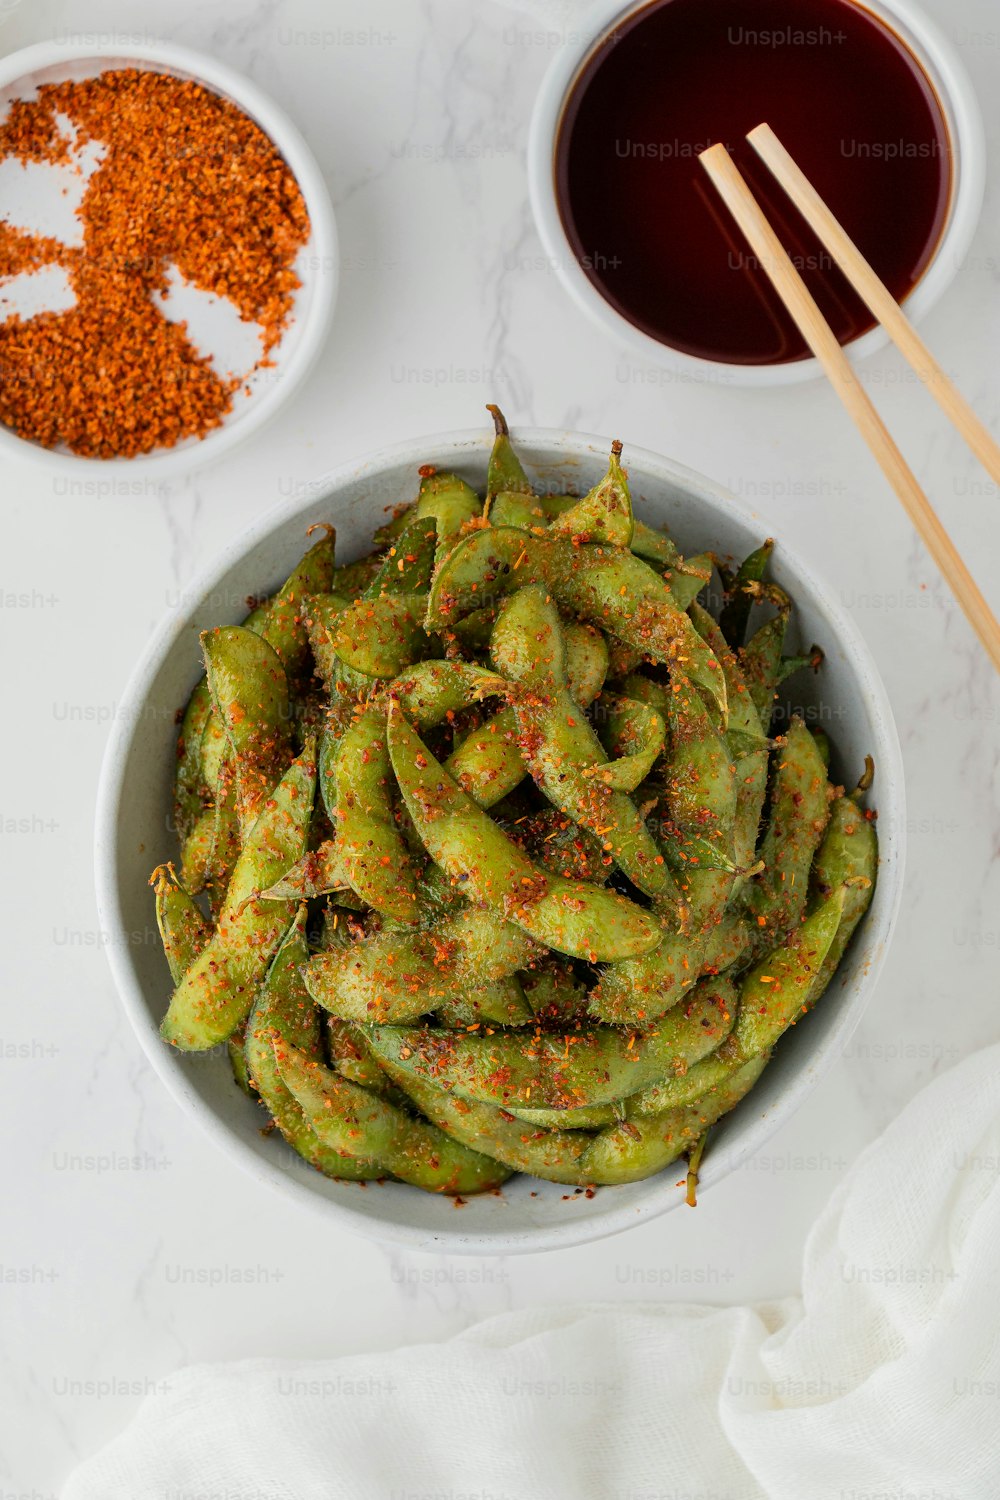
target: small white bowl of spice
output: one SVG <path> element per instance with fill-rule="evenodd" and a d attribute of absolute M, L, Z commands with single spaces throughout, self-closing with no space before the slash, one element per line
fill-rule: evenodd
<path fill-rule="evenodd" d="M 0 450 L 79 473 L 82 465 L 112 465 L 124 474 L 162 477 L 210 461 L 257 430 L 290 397 L 320 353 L 339 281 L 337 239 L 329 194 L 314 158 L 293 124 L 254 84 L 209 57 L 163 42 L 119 51 L 40 44 L 0 60 Z"/>

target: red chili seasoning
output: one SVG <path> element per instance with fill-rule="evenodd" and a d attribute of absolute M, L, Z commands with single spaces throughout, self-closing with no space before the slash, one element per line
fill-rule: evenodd
<path fill-rule="evenodd" d="M 24 438 L 94 457 L 135 456 L 217 428 L 248 373 L 221 377 L 188 337 L 186 327 L 167 318 L 153 299 L 168 290 L 171 265 L 193 286 L 231 300 L 243 320 L 261 325 L 261 366 L 282 335 L 299 281 L 292 263 L 309 236 L 309 217 L 296 180 L 271 140 L 239 108 L 195 83 L 148 70 L 110 70 L 91 80 L 41 86 L 35 99 L 14 102 L 0 130 L 0 157 L 65 166 L 83 142 L 100 141 L 107 154 L 90 179 L 78 213 L 84 232 L 80 247 L 28 234 L 0 220 L 0 278 L 54 264 L 64 268 L 76 298 L 75 307 L 22 319 L 15 314 L 0 326 L 0 419 Z M 77 140 L 60 133 L 56 115 L 70 118 Z"/>

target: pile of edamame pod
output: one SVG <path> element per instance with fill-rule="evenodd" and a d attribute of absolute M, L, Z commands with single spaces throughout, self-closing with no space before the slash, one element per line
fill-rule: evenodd
<path fill-rule="evenodd" d="M 188 702 L 179 735 L 175 793 L 180 859 L 154 872 L 158 920 L 174 986 L 161 1033 L 180 1050 L 228 1049 L 235 1077 L 304 1160 L 334 1178 L 395 1180 L 454 1196 L 496 1189 L 515 1172 L 587 1189 L 644 1179 L 684 1155 L 697 1163 L 710 1126 L 748 1094 L 782 1035 L 824 993 L 871 898 L 878 864 L 874 814 L 861 806 L 874 771 L 869 759 L 853 792 L 830 783 L 828 740 L 795 714 L 771 723 L 781 683 L 822 658 L 783 654 L 792 600 L 765 577 L 771 540 L 733 569 L 710 554 L 684 558 L 667 534 L 636 521 L 617 442 L 602 480 L 584 497 L 536 493 L 495 407 L 496 431 L 483 497 L 455 474 L 421 469 L 415 499 L 377 533 L 372 555 L 339 567 L 331 528 L 322 532 L 283 587 L 243 622 L 203 634 L 205 673 Z M 725 600 L 717 619 L 698 600 L 718 567 Z"/>

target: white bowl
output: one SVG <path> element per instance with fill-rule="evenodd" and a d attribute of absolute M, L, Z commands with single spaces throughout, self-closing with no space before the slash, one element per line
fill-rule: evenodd
<path fill-rule="evenodd" d="M 100 459 L 78 455 L 65 448 L 48 448 L 21 437 L 0 422 L 0 451 L 79 477 L 87 472 L 126 483 L 137 478 L 157 480 L 208 463 L 260 429 L 293 394 L 317 358 L 328 329 L 338 285 L 339 257 L 336 228 L 328 190 L 315 158 L 291 120 L 253 82 L 213 58 L 188 48 L 160 41 L 147 44 L 101 47 L 46 42 L 31 46 L 0 59 L 0 113 L 12 99 L 26 97 L 40 84 L 89 78 L 113 68 L 135 67 L 192 80 L 233 103 L 255 122 L 278 149 L 299 185 L 310 217 L 310 237 L 297 256 L 295 266 L 301 282 L 284 335 L 269 355 L 273 365 L 255 372 L 246 383 L 251 393 L 236 392 L 230 412 L 203 438 L 190 437 L 174 446 L 131 458 Z M 200 309 L 195 307 L 189 320 L 193 342 L 198 343 Z M 229 356 L 232 343 L 219 352 Z"/>
<path fill-rule="evenodd" d="M 638 1184 L 602 1189 L 591 1199 L 527 1177 L 514 1178 L 499 1196 L 474 1197 L 457 1213 L 451 1202 L 395 1183 L 366 1189 L 325 1179 L 301 1161 L 274 1135 L 261 1137 L 261 1111 L 233 1084 L 223 1047 L 207 1058 L 178 1053 L 157 1035 L 171 989 L 147 881 L 153 866 L 177 855 L 170 824 L 176 709 L 184 703 L 200 672 L 199 631 L 243 618 L 246 598 L 281 582 L 304 551 L 307 524 L 329 520 L 337 529 L 338 556 L 346 561 L 364 553 L 387 508 L 413 498 L 419 464 L 431 463 L 483 485 L 489 442 L 481 431 L 406 442 L 336 471 L 304 498 L 282 505 L 231 546 L 162 624 L 125 691 L 104 759 L 96 824 L 96 879 L 102 931 L 125 1009 L 150 1060 L 178 1102 L 234 1160 L 258 1179 L 327 1213 L 330 1221 L 386 1241 L 449 1252 L 535 1251 L 597 1239 L 664 1212 L 682 1201 L 675 1168 Z M 816 640 L 827 654 L 823 672 L 795 684 L 805 708 L 821 708 L 835 744 L 834 775 L 853 785 L 867 752 L 875 758 L 881 865 L 874 901 L 828 995 L 777 1047 L 775 1058 L 750 1096 L 714 1132 L 701 1177 L 710 1214 L 712 1185 L 753 1152 L 792 1114 L 844 1047 L 873 991 L 900 900 L 905 822 L 902 760 L 888 700 L 868 648 L 830 589 L 780 543 L 773 558 L 773 577 L 796 599 L 797 632 L 804 646 Z M 772 530 L 726 491 L 691 471 L 644 450 L 626 450 L 639 515 L 667 524 L 683 550 L 744 555 Z M 530 472 L 557 491 L 591 485 L 606 468 L 607 440 L 557 431 L 527 430 L 515 435 Z"/>
<path fill-rule="evenodd" d="M 528 147 L 529 193 L 537 229 L 550 262 L 578 307 L 618 343 L 640 358 L 673 369 L 681 380 L 760 386 L 800 383 L 822 375 L 817 359 L 757 365 L 734 364 L 692 356 L 646 334 L 610 305 L 586 275 L 564 230 L 556 196 L 554 170 L 556 140 L 564 107 L 582 68 L 607 35 L 633 13 L 642 9 L 649 0 L 597 0 L 580 23 L 566 32 L 540 86 L 532 117 Z M 901 38 L 927 74 L 941 106 L 952 146 L 952 187 L 946 220 L 936 251 L 916 286 L 904 300 L 909 319 L 917 322 L 936 303 L 966 258 L 981 212 L 985 183 L 986 149 L 982 118 L 973 85 L 951 42 L 911 0 L 855 0 Z M 886 345 L 888 337 L 879 325 L 845 345 L 846 353 L 857 362 Z"/>

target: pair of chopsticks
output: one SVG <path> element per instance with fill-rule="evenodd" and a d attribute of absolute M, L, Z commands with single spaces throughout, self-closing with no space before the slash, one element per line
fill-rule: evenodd
<path fill-rule="evenodd" d="M 877 412 L 833 332 L 725 146 L 717 143 L 700 154 L 701 163 L 871 450 L 992 661 L 1000 673 L 1000 626 L 936 513 Z M 1000 485 L 1000 447 L 931 354 L 894 298 L 767 123 L 751 130 L 747 138 L 848 280 L 946 413 L 996 483 Z"/>

